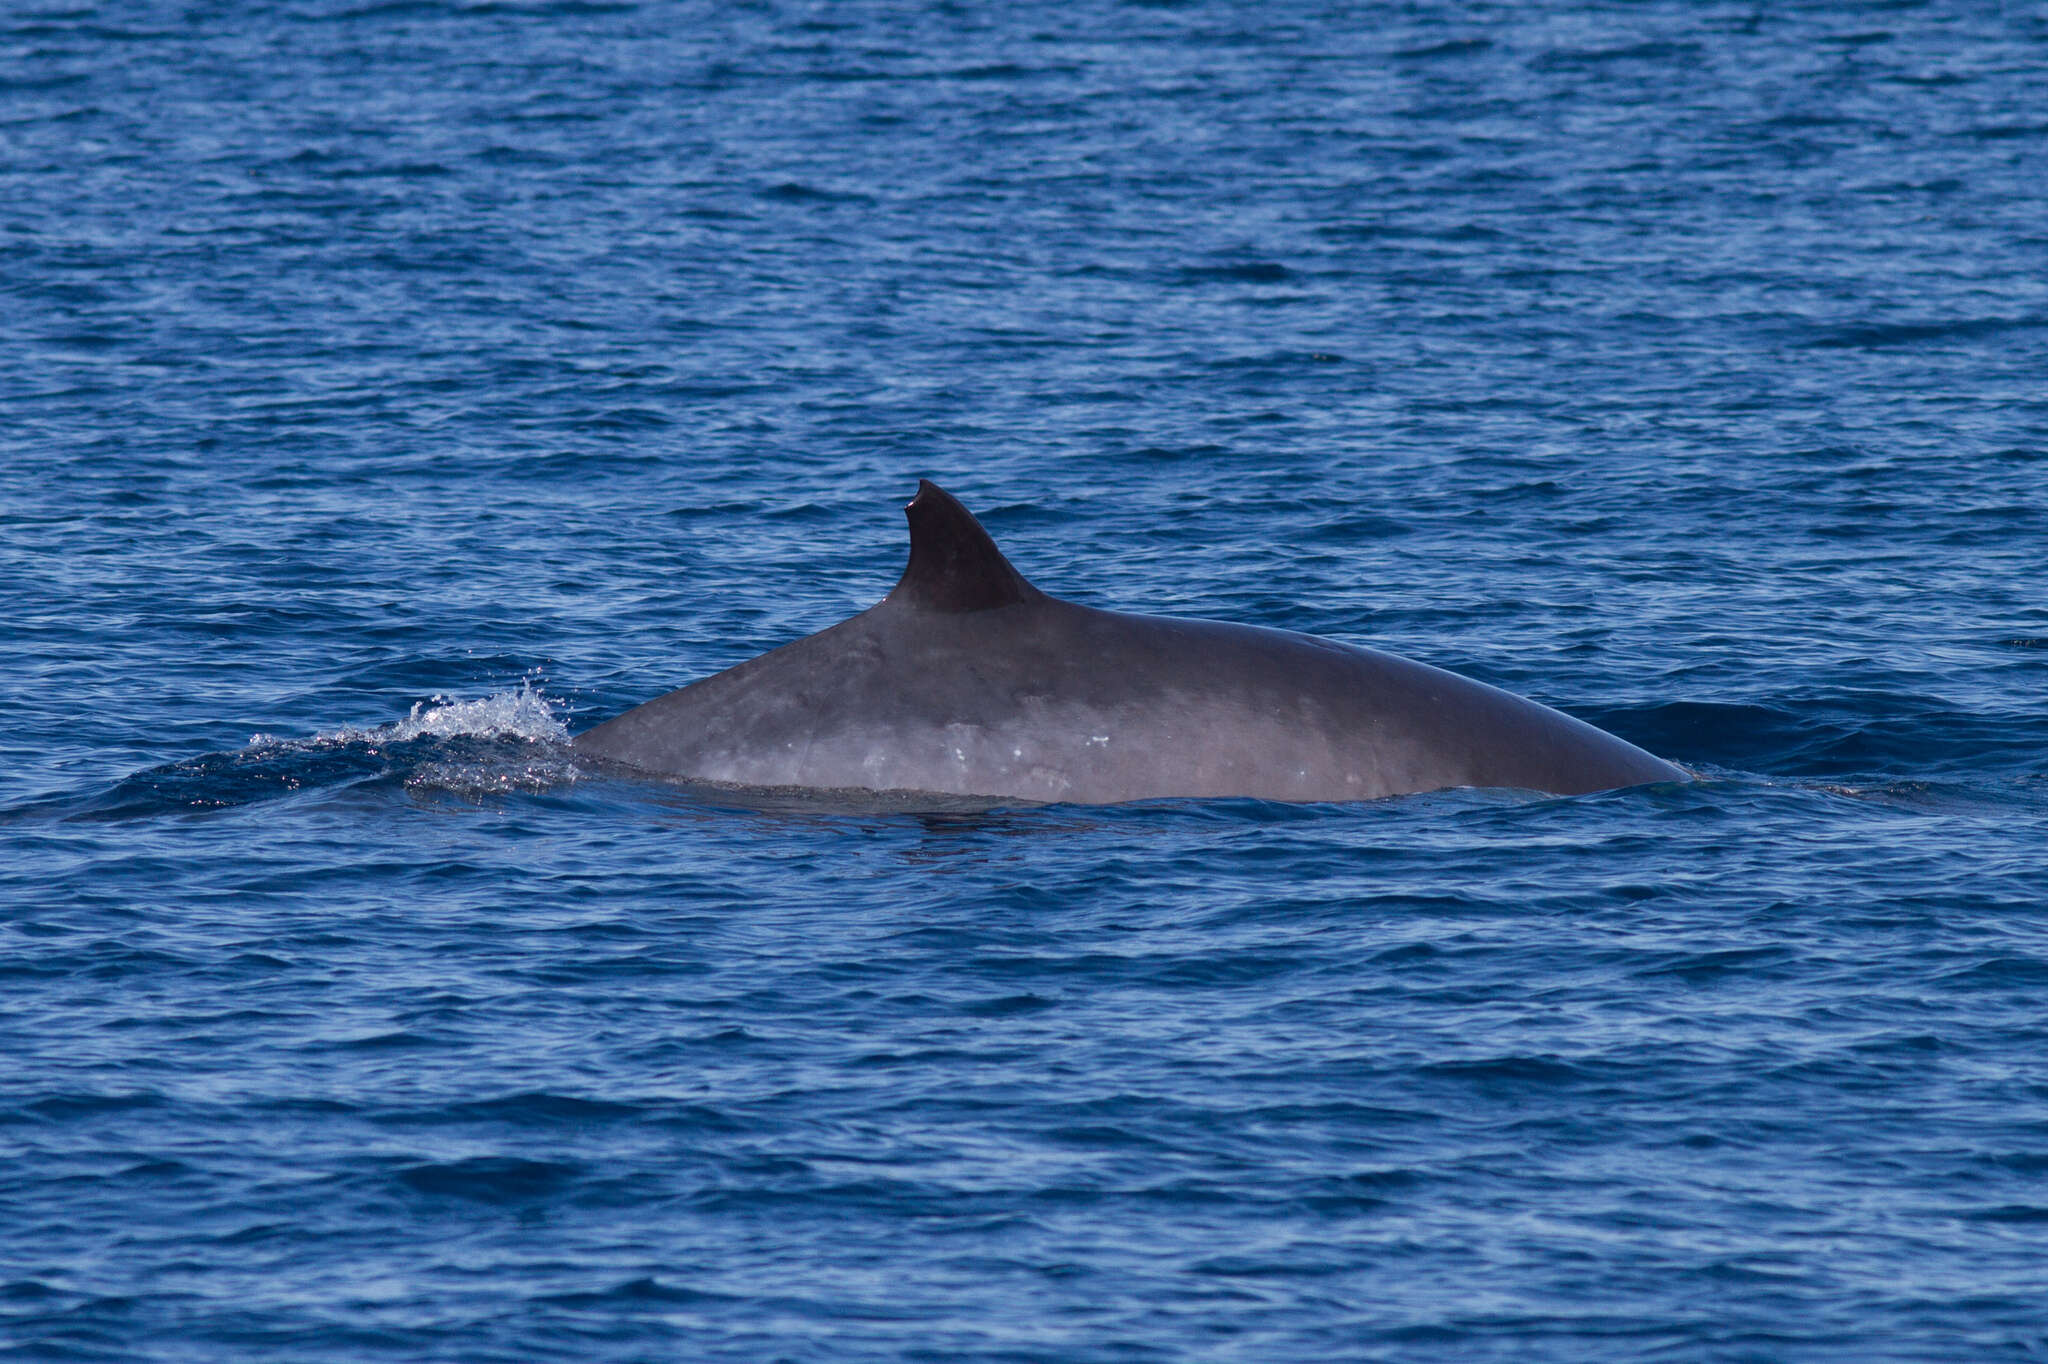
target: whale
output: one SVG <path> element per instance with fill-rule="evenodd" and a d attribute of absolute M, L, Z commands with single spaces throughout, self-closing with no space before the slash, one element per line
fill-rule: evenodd
<path fill-rule="evenodd" d="M 1689 779 L 1686 771 L 1588 723 L 1496 687 L 1375 649 L 1260 625 L 1126 613 L 1063 601 L 1028 582 L 963 503 L 927 480 L 908 504 L 909 559 L 900 579 L 880 602 L 840 623 L 643 703 L 574 737 L 573 753 L 629 775 L 722 789 L 987 803 L 1104 805 L 1155 799 L 1251 798 L 1286 802 L 1353 802 L 1456 788 L 1507 788 L 1566 796 Z"/>

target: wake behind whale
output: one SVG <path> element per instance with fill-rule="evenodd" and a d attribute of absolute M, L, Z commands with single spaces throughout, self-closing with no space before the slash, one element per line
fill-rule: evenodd
<path fill-rule="evenodd" d="M 881 602 L 842 623 L 650 701 L 573 739 L 576 754 L 674 781 L 776 791 L 919 794 L 998 801 L 1112 803 L 1154 798 L 1250 797 L 1282 801 L 1350 801 L 1458 787 L 1494 787 L 1574 794 L 1687 778 L 1685 771 L 1587 723 L 1486 684 L 1392 655 L 1294 632 L 1238 624 L 1129 614 L 1079 606 L 1042 593 L 1013 568 L 970 511 L 927 481 L 907 507 L 911 556 L 902 578 Z"/>

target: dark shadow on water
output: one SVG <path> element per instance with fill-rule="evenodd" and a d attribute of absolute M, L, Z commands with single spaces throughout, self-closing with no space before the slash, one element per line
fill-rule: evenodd
<path fill-rule="evenodd" d="M 514 739 L 474 737 L 422 737 L 393 742 L 370 737 L 294 741 L 260 740 L 241 750 L 210 753 L 136 772 L 106 785 L 41 796 L 0 811 L 0 823 L 120 821 L 227 810 L 319 792 L 387 789 L 395 793 L 423 788 L 469 797 L 537 790 L 573 778 L 574 770 L 560 755 L 561 745 Z"/>

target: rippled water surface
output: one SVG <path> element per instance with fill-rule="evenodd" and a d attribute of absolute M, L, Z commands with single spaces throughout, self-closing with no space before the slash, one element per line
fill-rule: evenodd
<path fill-rule="evenodd" d="M 2048 21 L 1998 4 L 831 4 L 135 2 L 0 11 L 0 1160 L 0 1344 L 29 1360 L 2040 1359 L 2048 1330 Z M 1702 773 L 1702 782 L 1569 799 L 1459 791 L 1351 807 L 1184 802 L 949 815 L 741 807 L 578 769 L 570 732 L 872 604 L 903 565 L 902 503 L 924 476 L 962 496 L 1034 582 L 1088 604 L 1279 625 L 1391 649 L 1555 704 Z"/>

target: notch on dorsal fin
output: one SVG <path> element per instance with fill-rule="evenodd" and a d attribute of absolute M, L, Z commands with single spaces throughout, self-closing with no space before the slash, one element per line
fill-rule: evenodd
<path fill-rule="evenodd" d="M 886 600 L 947 612 L 968 612 L 1019 604 L 1042 596 L 1010 565 L 977 519 L 957 500 L 929 481 L 921 481 L 918 493 L 906 506 L 910 535 L 910 557 L 905 572 Z"/>

